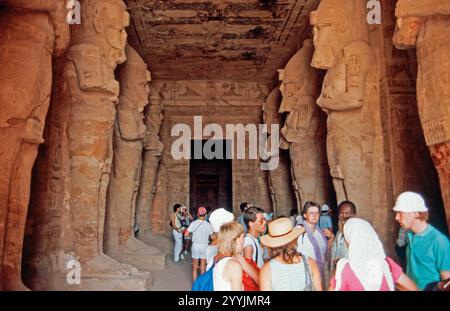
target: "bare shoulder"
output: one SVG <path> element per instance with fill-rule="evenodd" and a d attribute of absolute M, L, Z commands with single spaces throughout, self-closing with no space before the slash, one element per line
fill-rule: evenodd
<path fill-rule="evenodd" d="M 267 262 L 261 267 L 260 272 L 261 276 L 262 274 L 266 274 L 271 272 L 270 264 L 271 263 Z"/>
<path fill-rule="evenodd" d="M 237 259 L 231 258 L 226 265 L 227 265 L 227 270 L 231 272 L 237 272 L 242 271 L 242 267 L 241 265 Z"/>

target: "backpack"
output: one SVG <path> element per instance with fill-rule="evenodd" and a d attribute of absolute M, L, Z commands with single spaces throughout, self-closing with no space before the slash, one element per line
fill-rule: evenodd
<path fill-rule="evenodd" d="M 197 278 L 193 283 L 191 291 L 214 291 L 213 274 L 215 264 L 216 264 L 222 259 L 227 258 L 228 257 L 223 257 L 208 270 L 206 271 L 198 277 Z"/>
<path fill-rule="evenodd" d="M 192 286 L 192 291 L 214 291 L 213 278 L 213 274 L 214 266 L 213 266 L 208 270 L 206 271 L 198 277 L 195 281 Z"/>

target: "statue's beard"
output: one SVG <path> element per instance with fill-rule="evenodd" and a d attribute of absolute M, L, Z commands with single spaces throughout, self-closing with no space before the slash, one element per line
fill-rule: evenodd
<path fill-rule="evenodd" d="M 296 102 L 294 97 L 292 96 L 288 97 L 286 96 L 285 98 L 284 96 L 279 109 L 279 113 L 290 112 L 292 111 Z"/>
<path fill-rule="evenodd" d="M 311 64 L 313 67 L 321 69 L 330 69 L 334 64 L 334 58 L 335 60 L 334 52 L 331 46 L 329 45 L 323 44 L 315 50 Z"/>

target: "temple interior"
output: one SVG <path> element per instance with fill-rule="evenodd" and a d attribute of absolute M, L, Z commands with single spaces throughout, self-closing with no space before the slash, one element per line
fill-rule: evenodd
<path fill-rule="evenodd" d="M 447 235 L 450 227 L 450 4 L 435 0 L 417 10 L 393 0 L 374 1 L 381 5 L 368 10 L 366 0 L 103 0 L 78 0 L 68 14 L 66 1 L 22 1 L 0 0 L 0 141 L 0 175 L 0 290 L 151 290 L 153 270 L 165 270 L 174 247 L 168 218 L 175 203 L 185 204 L 194 213 L 197 206 L 224 207 L 238 216 L 240 202 L 251 202 L 277 217 L 288 216 L 310 200 L 329 204 L 334 211 L 343 199 L 355 202 L 359 216 L 369 221 L 376 229 L 388 254 L 393 254 L 398 228 L 392 208 L 398 195 L 406 190 L 421 193 L 430 209 L 430 223 Z M 68 272 L 81 269 L 81 285 L 68 282 Z M 210 158 L 204 150 L 223 155 Z"/>

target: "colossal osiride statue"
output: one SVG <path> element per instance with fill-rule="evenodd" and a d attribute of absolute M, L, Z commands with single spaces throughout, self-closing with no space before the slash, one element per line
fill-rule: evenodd
<path fill-rule="evenodd" d="M 310 66 L 314 49 L 312 39 L 305 39 L 302 47 L 288 62 L 285 69 L 279 70 L 279 78 L 281 82 L 280 90 L 283 97 L 279 111 L 281 113 L 288 113 L 284 126 L 281 130 L 282 137 L 288 142 L 292 169 L 292 177 L 299 211 L 306 201 L 316 201 L 322 204 L 328 201 L 328 184 L 327 180 L 328 172 L 325 145 L 325 119 L 319 108 L 315 103 L 319 95 L 318 71 Z"/>
<path fill-rule="evenodd" d="M 394 37 L 394 43 L 397 48 L 417 47 L 418 68 L 417 91 L 419 114 L 426 142 L 430 150 L 432 158 L 439 175 L 441 191 L 446 211 L 447 224 L 450 231 L 450 37 L 449 33 L 450 25 L 450 0 L 432 0 L 424 2 L 411 0 L 398 0 L 396 9 L 397 25 Z"/>
<path fill-rule="evenodd" d="M 346 199 L 354 202 L 358 208 L 358 213 L 361 217 L 372 220 L 373 211 L 381 201 L 377 174 L 382 171 L 379 167 L 379 162 L 383 162 L 382 146 L 381 123 L 379 115 L 379 101 L 376 58 L 368 41 L 368 28 L 364 1 L 356 0 L 322 0 L 319 5 L 317 10 L 312 12 L 310 17 L 314 30 L 314 41 L 315 51 L 311 63 L 313 67 L 327 70 L 321 93 L 317 103 L 328 115 L 327 128 L 327 148 L 328 162 L 338 203 Z"/>
<path fill-rule="evenodd" d="M 276 217 L 284 216 L 289 217 L 290 213 L 292 209 L 298 209 L 294 199 L 294 195 L 291 180 L 291 173 L 289 157 L 286 151 L 280 150 L 279 159 L 279 164 L 276 169 L 268 171 L 268 181 L 269 191 L 271 198 L 274 215 Z M 263 122 L 267 125 L 268 135 L 272 135 L 271 130 L 271 125 L 275 124 L 280 126 L 281 120 L 281 116 L 278 112 L 281 101 L 281 94 L 278 88 L 274 88 L 265 101 L 262 108 L 263 112 Z M 281 136 L 280 143 L 281 146 L 288 146 L 287 142 Z"/>
<path fill-rule="evenodd" d="M 62 98 L 62 104 L 71 106 L 67 130 L 71 171 L 70 207 L 74 246 L 74 254 L 81 264 L 81 285 L 72 285 L 71 289 L 145 290 L 150 276 L 148 272 L 139 272 L 132 266 L 120 263 L 103 253 L 103 244 L 107 189 L 110 178 L 113 155 L 113 132 L 116 116 L 116 106 L 119 94 L 119 83 L 115 80 L 114 69 L 126 60 L 125 48 L 127 36 L 125 28 L 129 23 L 129 15 L 123 2 L 119 0 L 108 0 L 104 1 L 86 0 L 81 2 L 81 11 L 83 12 L 82 25 L 73 28 L 71 45 L 68 51 L 64 72 L 64 78 L 68 88 Z"/>
<path fill-rule="evenodd" d="M 141 177 L 143 142 L 146 131 L 143 112 L 148 103 L 148 97 L 150 93 L 149 83 L 151 79 L 150 74 L 144 61 L 131 46 L 127 45 L 126 50 L 127 61 L 120 66 L 117 74 L 120 85 L 120 93 L 114 130 L 113 148 L 114 154 L 111 176 L 108 190 L 106 214 L 105 241 L 105 252 L 113 258 L 121 262 L 130 264 L 142 270 L 149 270 L 158 265 L 164 266 L 164 257 L 157 248 L 149 246 L 135 237 L 134 232 L 134 221 L 136 197 L 136 191 Z"/>
<path fill-rule="evenodd" d="M 0 172 L 1 176 L 0 187 L 0 290 L 28 290 L 21 280 L 22 252 L 26 220 L 30 195 L 31 173 L 38 151 L 39 145 L 43 143 L 43 132 L 50 100 L 52 80 L 52 55 L 58 56 L 62 54 L 69 44 L 70 37 L 69 28 L 66 22 L 65 2 L 54 0 L 45 1 L 31 0 L 0 0 L 0 45 L 0 140 L 3 144 L 0 148 Z"/>
<path fill-rule="evenodd" d="M 161 100 L 156 90 L 152 90 L 150 96 L 150 102 L 145 111 L 145 124 L 147 129 L 147 133 L 144 142 L 144 149 L 142 169 L 141 180 L 137 196 L 136 211 L 136 219 L 139 229 L 138 234 L 138 238 L 151 245 L 157 244 L 161 238 L 152 234 L 152 212 L 157 179 L 163 147 L 162 143 L 160 140 L 159 133 L 163 118 Z"/>

